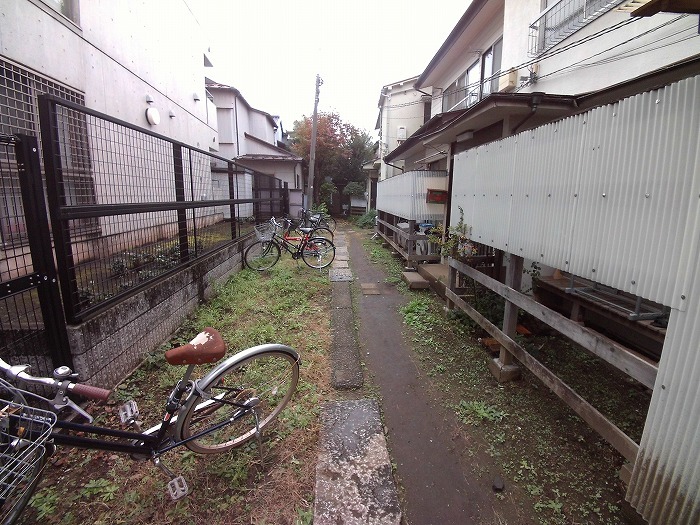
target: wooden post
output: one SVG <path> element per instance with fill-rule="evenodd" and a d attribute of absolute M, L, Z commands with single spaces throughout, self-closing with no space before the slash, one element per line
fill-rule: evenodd
<path fill-rule="evenodd" d="M 406 239 L 406 267 L 414 268 L 414 263 L 411 258 L 416 253 L 415 246 L 415 240 L 411 239 L 415 234 L 415 220 L 408 220 L 408 235 Z"/>
<path fill-rule="evenodd" d="M 447 287 L 451 292 L 456 294 L 457 276 L 457 269 L 448 264 L 448 282 Z M 454 309 L 454 303 L 449 298 L 449 294 L 447 294 L 446 303 L 446 310 L 450 310 Z"/>
<path fill-rule="evenodd" d="M 506 273 L 506 280 L 505 284 L 516 291 L 520 291 L 522 279 L 523 267 L 523 258 L 510 253 Z M 505 302 L 503 325 L 502 331 L 511 339 L 515 336 L 517 324 L 518 306 L 507 300 Z M 508 365 L 513 363 L 513 356 L 502 347 L 500 354 L 500 359 L 503 365 Z"/>
<path fill-rule="evenodd" d="M 489 362 L 489 368 L 499 382 L 509 381 L 520 377 L 520 368 L 514 361 L 514 357 L 506 348 L 502 346 L 498 357 Z M 523 258 L 513 254 L 509 254 L 506 272 L 506 286 L 520 292 L 523 269 Z M 502 330 L 507 337 L 512 339 L 516 334 L 518 306 L 506 299 L 504 310 L 503 328 Z"/>

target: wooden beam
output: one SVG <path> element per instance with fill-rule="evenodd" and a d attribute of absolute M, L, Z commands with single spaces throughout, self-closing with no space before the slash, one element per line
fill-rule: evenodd
<path fill-rule="evenodd" d="M 561 333 L 592 353 L 596 355 L 651 389 L 653 389 L 658 369 L 656 364 L 634 353 L 627 348 L 594 331 L 584 327 L 539 303 L 533 299 L 460 262 L 450 258 L 449 265 L 495 292 Z"/>
<path fill-rule="evenodd" d="M 633 463 L 636 459 L 639 446 L 621 430 L 540 362 L 462 299 L 447 288 L 446 295 L 449 300 L 466 313 L 499 342 L 504 347 L 517 358 L 520 363 L 527 368 L 597 432 L 626 459 Z"/>

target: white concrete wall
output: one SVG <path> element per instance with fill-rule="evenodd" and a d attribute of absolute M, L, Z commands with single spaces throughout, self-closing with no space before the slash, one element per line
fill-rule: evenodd
<path fill-rule="evenodd" d="M 535 62 L 539 79 L 536 83 L 520 88 L 522 92 L 540 91 L 559 94 L 579 94 L 608 87 L 700 53 L 700 38 L 689 38 L 697 35 L 698 17 L 663 13 L 651 17 L 633 18 L 626 12 L 612 10 L 568 37 L 538 58 L 528 56 L 529 39 L 529 25 L 537 20 L 541 12 L 541 0 L 506 0 L 503 31 L 504 37 L 502 70 L 520 66 L 517 77 L 529 75 L 528 69 L 523 64 Z M 580 40 L 592 36 L 621 22 L 631 22 L 626 26 L 550 57 L 546 57 Z"/>
<path fill-rule="evenodd" d="M 399 146 L 398 135 L 398 127 L 403 125 L 406 129 L 406 138 L 412 135 L 424 122 L 424 103 L 420 101 L 423 94 L 413 89 L 413 80 L 401 86 L 396 84 L 386 91 L 386 95 L 382 97 L 381 120 L 381 158 Z M 383 180 L 401 173 L 399 169 L 382 162 L 379 179 Z"/>
<path fill-rule="evenodd" d="M 205 150 L 219 147 L 215 122 L 209 125 L 204 93 L 204 37 L 200 27 L 184 3 L 164 0 L 131 0 L 127 3 L 107 0 L 83 0 L 79 2 L 80 26 L 63 18 L 37 0 L 13 0 L 3 2 L 0 20 L 0 53 L 9 60 L 85 94 L 85 103 L 88 107 Z M 145 117 L 147 93 L 154 99 L 152 106 L 160 111 L 161 123 L 156 126 L 149 125 Z M 194 101 L 194 92 L 199 93 L 200 101 Z M 171 110 L 175 118 L 168 118 Z"/>

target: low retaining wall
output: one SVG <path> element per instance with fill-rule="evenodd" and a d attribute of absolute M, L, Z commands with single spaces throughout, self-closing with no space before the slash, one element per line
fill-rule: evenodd
<path fill-rule="evenodd" d="M 242 268 L 242 251 L 252 239 L 239 242 L 210 256 L 182 271 L 129 298 L 103 313 L 79 325 L 68 326 L 68 334 L 75 367 L 82 381 L 105 388 L 112 388 L 138 366 L 148 352 L 163 344 L 200 303 L 212 296 L 216 285 L 223 282 Z"/>

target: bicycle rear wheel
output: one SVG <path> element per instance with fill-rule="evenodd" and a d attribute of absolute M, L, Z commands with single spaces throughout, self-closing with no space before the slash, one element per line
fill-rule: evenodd
<path fill-rule="evenodd" d="M 313 268 L 324 268 L 331 264 L 335 256 L 335 247 L 333 243 L 327 239 L 320 237 L 315 237 L 308 240 L 302 250 L 302 258 L 307 265 Z"/>
<path fill-rule="evenodd" d="M 199 436 L 185 444 L 194 452 L 205 454 L 222 452 L 240 446 L 255 436 L 257 428 L 261 431 L 273 421 L 288 403 L 296 388 L 299 376 L 299 356 L 294 350 L 283 345 L 269 344 L 251 348 L 232 357 L 198 385 L 204 396 L 194 395 L 185 406 L 185 414 L 178 422 L 178 432 L 182 439 Z"/>
<path fill-rule="evenodd" d="M 258 271 L 268 270 L 277 263 L 281 255 L 281 251 L 279 245 L 274 241 L 257 241 L 246 248 L 244 255 L 244 261 L 246 266 L 251 269 Z"/>

